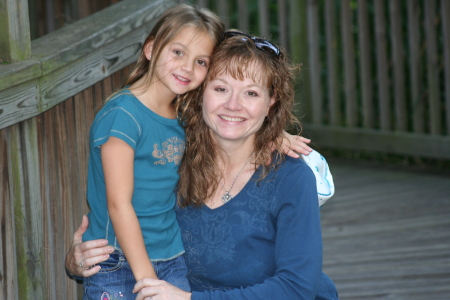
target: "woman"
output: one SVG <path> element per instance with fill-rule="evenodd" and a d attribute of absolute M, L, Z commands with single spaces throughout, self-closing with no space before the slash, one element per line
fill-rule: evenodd
<path fill-rule="evenodd" d="M 186 151 L 180 169 L 178 220 L 182 232 L 192 293 L 185 292 L 161 280 L 146 279 L 140 280 L 134 288 L 140 299 L 337 299 L 337 292 L 333 283 L 322 271 L 322 244 L 317 193 L 314 175 L 304 161 L 286 157 L 282 154 L 280 142 L 285 126 L 295 122 L 292 111 L 294 93 L 291 70 L 283 52 L 271 42 L 232 31 L 225 34 L 222 42 L 212 54 L 210 69 L 202 93 L 202 97 L 193 97 L 180 109 L 186 129 Z M 70 263 L 76 256 L 90 266 L 97 262 L 105 252 L 105 248 L 96 248 L 99 241 L 91 241 L 80 245 L 68 255 L 68 270 L 75 274 L 88 276 L 94 269 L 82 273 Z M 273 153 L 273 146 L 279 151 Z"/>

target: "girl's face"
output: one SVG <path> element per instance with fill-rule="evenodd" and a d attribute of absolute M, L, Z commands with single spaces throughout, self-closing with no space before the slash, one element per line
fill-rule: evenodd
<path fill-rule="evenodd" d="M 155 75 L 151 82 L 157 89 L 160 96 L 169 96 L 173 98 L 177 95 L 183 94 L 189 91 L 196 89 L 205 79 L 209 66 L 210 56 L 213 50 L 214 43 L 208 33 L 199 31 L 192 27 L 186 27 L 180 31 L 178 35 L 162 49 L 158 61 L 155 62 Z M 145 53 L 147 57 L 151 57 L 153 44 L 152 42 L 145 49 Z"/>
<path fill-rule="evenodd" d="M 253 81 L 253 79 L 246 77 L 242 80 L 234 79 L 231 75 L 225 74 L 221 74 L 207 83 L 203 96 L 203 117 L 207 125 L 210 129 L 213 137 L 218 142 L 226 140 L 229 141 L 253 142 L 255 133 L 260 129 L 268 113 L 271 106 L 275 101 L 274 97 L 269 97 L 269 91 L 265 84 Z M 253 65 L 248 73 L 253 74 L 253 69 L 257 67 Z"/>

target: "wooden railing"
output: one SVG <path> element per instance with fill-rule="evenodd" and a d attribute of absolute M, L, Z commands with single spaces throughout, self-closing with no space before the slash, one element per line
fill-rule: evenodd
<path fill-rule="evenodd" d="M 145 38 L 159 15 L 176 2 L 164 0 L 133 0 L 116 4 L 98 13 L 31 42 L 32 53 L 29 59 L 12 64 L 0 65 L 0 172 L 0 224 L 2 229 L 0 237 L 0 299 L 81 299 L 81 287 L 67 277 L 64 270 L 64 257 L 73 233 L 87 209 L 85 196 L 86 186 L 88 146 L 88 134 L 96 109 L 102 101 L 121 85 L 129 64 L 134 62 Z"/>
<path fill-rule="evenodd" d="M 0 198 L 0 223 L 2 230 L 0 241 L 0 299 L 34 299 L 79 298 L 81 288 L 64 276 L 63 258 L 74 230 L 87 210 L 85 198 L 88 130 L 97 107 L 104 98 L 120 85 L 128 65 L 134 62 L 142 42 L 160 13 L 178 1 L 156 0 L 127 0 L 118 3 L 102 11 L 27 44 L 21 32 L 11 32 L 10 45 L 23 44 L 19 52 L 11 51 L 14 63 L 0 65 Z M 311 0 L 243 1 L 198 1 L 220 14 L 227 25 L 277 40 L 303 68 L 298 81 L 297 113 L 303 120 L 304 134 L 313 138 L 317 145 L 324 147 L 375 151 L 450 160 L 450 114 L 449 1 L 445 0 L 363 0 L 317 1 Z M 7 7 L 9 19 L 25 20 L 24 12 Z"/>
<path fill-rule="evenodd" d="M 303 71 L 300 76 L 297 95 L 298 115 L 303 121 L 304 134 L 311 137 L 318 146 L 354 150 L 375 151 L 410 156 L 450 160 L 450 0 L 328 0 L 228 1 L 224 0 L 212 1 L 199 0 L 191 2 L 210 8 L 227 21 L 229 27 L 234 27 L 276 40 L 288 50 L 296 62 L 302 63 Z"/>

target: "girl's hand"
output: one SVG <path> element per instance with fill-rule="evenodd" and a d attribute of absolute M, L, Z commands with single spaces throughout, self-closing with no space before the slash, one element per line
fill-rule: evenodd
<path fill-rule="evenodd" d="M 145 278 L 137 282 L 133 290 L 133 293 L 138 293 L 136 299 L 137 300 L 149 300 L 147 299 L 156 300 L 191 300 L 191 293 L 187 292 L 176 287 L 170 284 L 165 281 L 148 278 Z"/>
<path fill-rule="evenodd" d="M 307 155 L 313 150 L 306 144 L 311 142 L 311 140 L 297 135 L 291 135 L 285 131 L 283 132 L 282 149 L 283 153 L 294 158 L 298 158 L 300 157 L 299 153 L 302 154 Z"/>
<path fill-rule="evenodd" d="M 107 245 L 108 244 L 107 240 L 95 240 L 84 242 L 82 242 L 82 236 L 88 227 L 88 218 L 84 215 L 80 226 L 74 234 L 73 242 L 66 256 L 65 265 L 67 270 L 73 275 L 80 277 L 88 277 L 93 275 L 100 270 L 100 266 L 90 267 L 108 259 L 110 254 L 115 250 L 112 247 Z"/>

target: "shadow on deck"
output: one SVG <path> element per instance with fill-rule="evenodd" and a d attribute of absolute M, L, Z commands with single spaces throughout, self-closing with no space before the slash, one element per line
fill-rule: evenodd
<path fill-rule="evenodd" d="M 324 245 L 324 257 L 323 270 L 335 281 L 341 300 L 354 299 L 450 299 L 450 175 L 434 174 L 397 168 L 386 168 L 382 166 L 352 161 L 329 160 L 336 187 L 336 194 L 321 210 L 322 226 Z"/>

